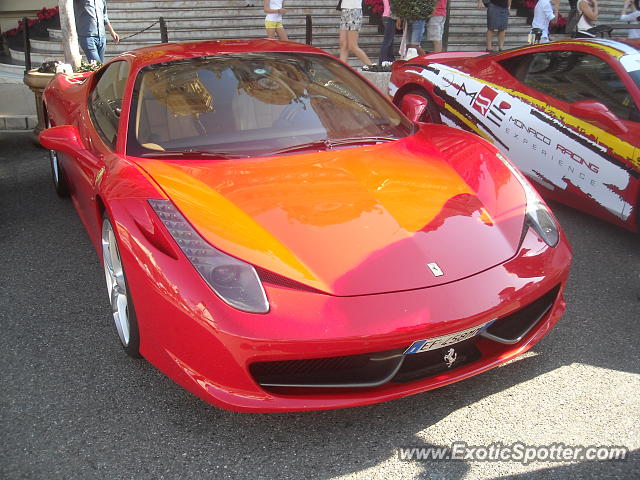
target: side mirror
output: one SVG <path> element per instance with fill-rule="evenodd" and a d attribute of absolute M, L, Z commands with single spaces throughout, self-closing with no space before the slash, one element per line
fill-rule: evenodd
<path fill-rule="evenodd" d="M 603 104 L 594 100 L 583 100 L 571 103 L 569 111 L 570 114 L 588 121 L 594 121 L 599 123 L 608 129 L 612 134 L 623 134 L 628 132 L 627 126 L 612 112 Z"/>
<path fill-rule="evenodd" d="M 415 123 L 420 121 L 427 109 L 428 104 L 428 100 L 423 97 L 419 95 L 413 94 L 407 94 L 402 98 L 401 105 L 401 110 L 409 119 Z"/>
<path fill-rule="evenodd" d="M 39 136 L 40 145 L 48 149 L 55 150 L 70 154 L 77 154 L 78 151 L 86 149 L 82 143 L 79 132 L 76 127 L 69 125 L 63 125 L 61 126 L 52 127 L 42 131 Z"/>

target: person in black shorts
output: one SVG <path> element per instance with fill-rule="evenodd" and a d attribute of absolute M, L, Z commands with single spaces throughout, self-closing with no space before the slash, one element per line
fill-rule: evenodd
<path fill-rule="evenodd" d="M 511 0 L 489 0 L 487 7 L 487 22 L 486 45 L 486 50 L 489 52 L 493 51 L 493 33 L 494 31 L 498 33 L 498 46 L 500 51 L 504 49 L 504 44 L 508 22 L 509 15 L 509 11 L 511 7 Z M 483 0 L 478 0 L 478 8 L 484 8 Z"/>

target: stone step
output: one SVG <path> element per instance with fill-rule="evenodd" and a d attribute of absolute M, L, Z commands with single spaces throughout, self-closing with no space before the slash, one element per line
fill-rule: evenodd
<path fill-rule="evenodd" d="M 64 61 L 64 56 L 61 51 L 59 54 L 36 52 L 38 51 L 32 53 L 32 63 L 33 67 L 37 67 L 45 61 L 58 60 Z M 23 56 L 22 52 L 12 50 L 10 51 L 14 64 L 9 66 L 19 70 L 20 79 L 24 70 Z M 354 57 L 350 57 L 348 61 L 349 64 L 354 67 L 359 67 L 363 64 Z M 377 60 L 377 48 L 375 51 L 375 55 L 365 47 L 363 48 L 374 62 Z M 337 48 L 326 48 L 325 51 L 337 57 L 338 57 L 339 52 Z M 108 61 L 118 55 L 118 54 L 108 52 L 105 56 L 105 61 Z M 86 59 L 83 54 L 83 59 Z"/>
<path fill-rule="evenodd" d="M 149 21 L 155 21 L 161 16 L 167 19 L 207 17 L 216 16 L 230 18 L 249 15 L 264 18 L 265 15 L 262 10 L 248 9 L 244 9 L 240 10 L 232 7 L 224 7 L 216 9 L 207 8 L 181 9 L 152 9 L 130 10 L 109 10 L 109 19 L 112 21 L 134 19 L 145 19 Z M 336 24 L 339 24 L 339 16 L 334 8 L 314 7 L 310 6 L 303 8 L 289 8 L 284 16 L 284 20 L 285 26 L 289 15 L 304 15 L 308 14 L 317 15 L 334 15 Z"/>
<path fill-rule="evenodd" d="M 267 37 L 264 28 L 254 27 L 232 28 L 226 27 L 216 29 L 196 28 L 169 30 L 168 37 L 170 41 L 181 41 L 251 37 Z M 123 42 L 160 42 L 161 38 L 159 29 L 154 28 L 137 34 L 129 38 L 128 37 L 138 31 L 117 30 Z M 334 26 L 315 25 L 312 30 L 312 38 L 327 36 L 333 36 L 337 45 L 339 41 L 339 30 Z M 304 39 L 306 34 L 306 26 L 288 26 L 286 30 L 289 37 L 300 38 Z M 374 26 L 368 26 L 371 28 L 362 28 L 363 38 L 379 38 L 382 43 L 382 37 Z M 50 41 L 59 42 L 63 38 L 60 30 L 50 30 Z M 32 46 L 34 41 L 40 43 L 48 40 L 32 40 Z M 109 35 L 106 40 L 111 41 Z"/>
<path fill-rule="evenodd" d="M 449 44 L 448 51 L 480 51 L 484 52 L 486 47 L 485 42 L 475 44 L 467 44 L 469 43 L 461 44 Z M 509 42 L 505 42 L 505 50 L 520 47 L 524 44 L 516 42 L 511 43 Z M 494 51 L 497 51 L 497 46 L 494 41 Z"/>
<path fill-rule="evenodd" d="M 486 30 L 487 24 L 486 17 L 472 16 L 464 16 L 449 20 L 451 21 L 449 25 L 450 30 L 457 27 L 472 25 L 482 25 Z M 511 17 L 509 20 L 508 27 L 510 28 L 515 25 L 527 25 L 526 18 L 522 17 Z"/>
<path fill-rule="evenodd" d="M 8 64 L 0 63 L 0 78 L 5 79 L 17 80 L 21 80 L 23 76 L 24 72 L 24 67 L 21 65 Z"/>
<path fill-rule="evenodd" d="M 468 39 L 472 40 L 476 38 L 478 42 L 484 42 L 486 37 L 487 27 L 484 27 L 484 31 L 481 27 L 475 27 L 462 31 L 458 31 L 454 30 L 449 33 L 449 43 L 451 43 L 451 38 Z M 514 38 L 528 37 L 531 27 L 527 26 L 525 27 L 513 28 L 508 31 L 505 39 L 508 40 Z M 496 34 L 493 38 L 497 38 Z"/>
<path fill-rule="evenodd" d="M 467 17 L 471 16 L 484 18 L 486 22 L 486 9 L 479 9 L 474 6 L 461 5 L 456 2 L 453 2 L 450 8 L 450 19 L 460 16 L 460 17 L 465 16 Z M 510 9 L 510 16 L 509 20 L 517 18 L 515 9 Z"/>
<path fill-rule="evenodd" d="M 42 45 L 45 49 L 33 48 L 31 52 L 31 60 L 33 65 L 37 67 L 45 61 L 56 60 L 62 60 L 64 57 L 62 46 L 59 42 L 47 42 L 47 45 Z M 107 50 L 105 56 L 106 61 L 125 52 L 137 48 L 159 44 L 156 42 L 147 42 L 149 43 L 126 44 L 116 45 L 112 43 L 107 43 Z M 340 51 L 334 35 L 325 37 L 319 37 L 314 40 L 314 46 L 323 50 L 337 57 Z M 372 61 L 377 61 L 380 45 L 380 41 L 377 39 L 372 40 L 365 38 L 358 44 L 365 51 Z M 18 50 L 10 49 L 9 51 L 13 63 L 19 65 L 24 65 L 24 53 Z M 265 38 L 262 36 L 256 36 L 255 38 Z M 251 37 L 242 37 L 246 39 Z"/>
<path fill-rule="evenodd" d="M 158 1 L 154 0 L 128 1 L 109 0 L 108 5 L 109 11 L 141 9 L 182 9 L 205 8 L 215 8 L 254 9 L 263 10 L 263 5 L 261 0 L 201 0 L 179 1 L 162 0 Z M 319 0 L 312 1 L 304 0 L 287 0 L 285 4 L 287 11 L 291 8 L 323 8 L 330 4 L 335 11 L 335 2 L 331 2 Z M 246 7 L 247 4 L 253 4 L 255 7 Z"/>
<path fill-rule="evenodd" d="M 114 56 L 131 50 L 160 44 L 156 40 L 149 42 L 124 42 L 117 45 L 111 42 L 107 44 L 107 54 Z M 41 42 L 32 40 L 32 59 L 35 53 L 46 54 L 62 54 L 63 51 L 61 42 Z M 339 47 L 333 36 L 321 37 L 314 38 L 313 46 L 325 50 L 339 52 Z M 380 42 L 374 39 L 364 39 L 358 44 L 369 55 L 373 55 L 377 57 L 380 47 Z M 22 51 L 10 49 L 12 58 L 25 58 Z M 253 38 L 255 39 L 266 38 L 261 36 L 230 38 L 228 39 L 248 39 Z M 304 37 L 300 37 L 291 39 L 300 43 L 304 43 Z M 209 38 L 208 40 L 217 40 Z"/>
<path fill-rule="evenodd" d="M 231 18 L 216 16 L 204 16 L 202 17 L 188 17 L 165 20 L 169 31 L 178 29 L 197 28 L 220 28 L 225 27 L 234 28 L 241 27 L 264 28 L 264 16 L 240 16 Z M 151 21 L 134 19 L 118 20 L 119 21 L 112 20 L 111 23 L 118 32 L 123 31 L 132 32 L 141 30 L 156 22 L 157 19 Z M 312 22 L 313 27 L 320 26 L 331 26 L 338 30 L 339 24 L 334 16 L 326 15 L 314 15 Z M 292 26 L 306 26 L 306 16 L 302 15 L 295 15 L 286 19 L 285 26 L 286 30 Z M 377 25 L 364 23 L 362 29 L 372 28 L 377 30 Z M 150 28 L 159 30 L 159 23 Z"/>

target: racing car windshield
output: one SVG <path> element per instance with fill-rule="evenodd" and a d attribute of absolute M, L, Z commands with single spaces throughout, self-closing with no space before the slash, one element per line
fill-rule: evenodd
<path fill-rule="evenodd" d="M 129 122 L 127 153 L 137 156 L 153 156 L 153 152 L 221 152 L 228 158 L 287 153 L 316 149 L 341 148 L 363 144 L 358 139 L 379 138 L 381 142 L 404 137 L 413 133 L 414 125 L 396 110 L 383 95 L 333 58 L 315 54 L 268 52 L 252 52 L 196 58 L 152 65 L 141 70 L 136 80 Z"/>

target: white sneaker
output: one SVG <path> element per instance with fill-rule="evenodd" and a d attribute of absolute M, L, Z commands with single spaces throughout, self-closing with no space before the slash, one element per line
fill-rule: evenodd
<path fill-rule="evenodd" d="M 390 61 L 383 61 L 381 64 L 381 66 L 387 68 L 385 67 L 390 67 L 392 64 L 392 62 Z"/>
<path fill-rule="evenodd" d="M 406 53 L 405 56 L 405 60 L 409 60 L 418 56 L 418 52 L 416 48 L 409 48 Z"/>

